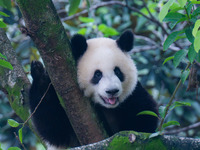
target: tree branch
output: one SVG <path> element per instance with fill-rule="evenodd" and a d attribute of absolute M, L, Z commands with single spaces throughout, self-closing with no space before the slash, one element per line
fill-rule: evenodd
<path fill-rule="evenodd" d="M 132 149 L 151 150 L 149 149 L 155 150 L 159 149 L 160 150 L 168 149 L 169 150 L 186 150 L 191 149 L 196 150 L 200 149 L 200 140 L 198 139 L 188 138 L 184 137 L 168 136 L 168 135 L 153 137 L 155 138 L 149 138 L 150 134 L 146 133 L 139 133 L 132 131 L 123 131 L 116 134 L 109 138 L 104 140 L 97 143 L 92 144 L 84 146 L 73 148 L 69 150 L 87 150 L 85 149 L 91 150 L 96 149 L 94 150 L 99 150 L 118 149 L 122 150 L 125 149 Z"/>
<path fill-rule="evenodd" d="M 163 46 L 156 43 L 156 42 L 149 38 L 144 36 L 136 35 L 135 34 L 135 38 L 141 40 L 145 41 L 153 45 L 149 46 L 151 45 L 141 46 L 135 46 L 132 52 L 138 52 L 145 51 L 158 48 L 158 49 L 163 50 Z M 174 51 L 177 51 L 181 49 L 178 47 L 176 47 L 172 45 L 168 48 Z"/>
<path fill-rule="evenodd" d="M 193 129 L 199 127 L 200 127 L 200 122 L 197 122 L 197 123 L 190 125 L 186 127 L 175 130 L 169 131 L 164 132 L 164 134 L 168 135 L 172 134 L 176 134 L 182 132 L 187 131 L 191 129 Z"/>
<path fill-rule="evenodd" d="M 167 105 L 165 109 L 164 117 L 162 118 L 158 128 L 159 131 L 162 131 L 163 125 L 166 117 L 169 112 L 170 108 L 170 106 L 171 106 L 175 96 L 180 86 L 181 86 L 182 80 L 180 79 L 171 97 L 168 104 Z M 186 70 L 190 67 L 191 63 L 188 63 L 188 64 L 185 69 Z"/>

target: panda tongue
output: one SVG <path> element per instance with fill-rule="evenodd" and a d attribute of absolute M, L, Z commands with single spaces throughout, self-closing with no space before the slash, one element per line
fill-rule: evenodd
<path fill-rule="evenodd" d="M 108 102 L 112 105 L 116 103 L 116 98 L 108 98 Z"/>

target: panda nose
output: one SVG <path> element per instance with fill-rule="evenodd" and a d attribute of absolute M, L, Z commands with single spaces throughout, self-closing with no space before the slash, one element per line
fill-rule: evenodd
<path fill-rule="evenodd" d="M 111 90 L 107 90 L 106 93 L 112 95 L 112 96 L 116 94 L 116 93 L 120 91 L 117 89 L 113 89 Z"/>

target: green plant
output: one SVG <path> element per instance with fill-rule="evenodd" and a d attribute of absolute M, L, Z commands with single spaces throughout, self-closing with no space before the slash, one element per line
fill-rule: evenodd
<path fill-rule="evenodd" d="M 173 101 L 176 94 L 181 84 L 185 82 L 187 79 L 191 71 L 190 70 L 190 66 L 194 64 L 196 62 L 200 62 L 200 51 L 199 53 L 200 47 L 200 29 L 199 31 L 200 23 L 199 17 L 200 15 L 200 7 L 198 7 L 194 4 L 200 4 L 200 2 L 196 0 L 170 0 L 164 4 L 161 11 L 160 10 L 159 17 L 160 21 L 166 22 L 169 23 L 169 27 L 173 30 L 176 26 L 176 25 L 181 23 L 186 22 L 186 24 L 183 29 L 177 30 L 168 35 L 163 45 L 163 50 L 166 51 L 173 43 L 178 44 L 175 42 L 181 39 L 183 40 L 187 40 L 190 42 L 190 46 L 185 48 L 180 47 L 179 44 L 180 50 L 165 59 L 163 64 L 173 59 L 173 63 L 174 67 L 178 67 L 182 61 L 185 64 L 187 64 L 184 70 L 182 71 L 180 79 L 167 105 L 165 106 L 160 106 L 159 111 L 159 116 L 155 114 L 154 114 L 150 111 L 141 112 L 137 115 L 152 115 L 158 117 L 160 120 L 160 124 L 157 130 L 158 131 L 157 133 L 152 135 L 151 137 L 162 133 L 165 128 L 172 125 L 176 125 L 178 126 L 180 125 L 178 121 L 170 121 L 165 123 L 165 120 L 168 113 L 177 107 L 182 106 L 191 106 L 191 104 L 186 102 L 174 101 L 176 102 Z"/>
<path fill-rule="evenodd" d="M 5 67 L 3 68 L 7 68 L 13 70 L 13 68 L 11 64 L 7 61 L 7 57 L 0 53 L 0 66 Z"/>

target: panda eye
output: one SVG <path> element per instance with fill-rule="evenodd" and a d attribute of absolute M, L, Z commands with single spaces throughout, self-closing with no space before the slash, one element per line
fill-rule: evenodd
<path fill-rule="evenodd" d="M 102 72 L 100 70 L 96 70 L 91 81 L 93 84 L 98 84 L 98 83 L 102 77 Z"/>
<path fill-rule="evenodd" d="M 115 67 L 114 70 L 115 75 L 119 78 L 122 83 L 124 80 L 124 75 L 121 71 L 119 67 Z"/>

